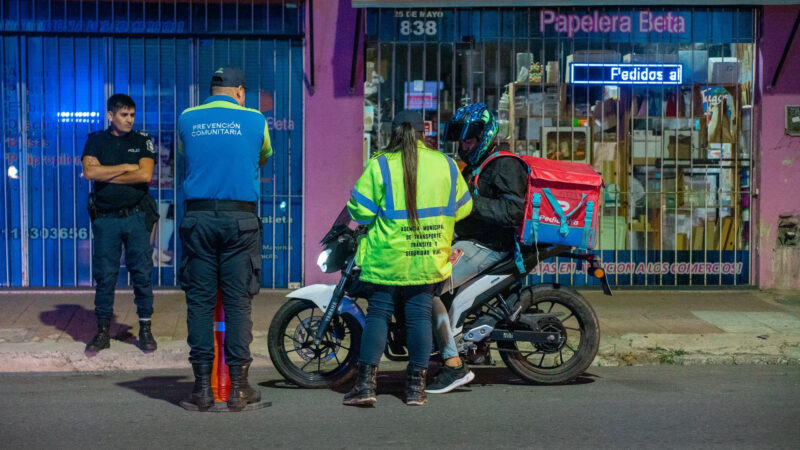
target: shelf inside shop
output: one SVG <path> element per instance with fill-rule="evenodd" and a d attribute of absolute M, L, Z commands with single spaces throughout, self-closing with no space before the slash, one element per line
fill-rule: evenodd
<path fill-rule="evenodd" d="M 516 81 L 512 83 L 516 86 L 537 86 L 554 87 L 564 85 L 564 83 L 541 82 L 526 81 L 518 82 L 520 81 Z"/>
<path fill-rule="evenodd" d="M 677 159 L 678 166 L 687 167 L 699 167 L 716 168 L 731 169 L 737 167 L 736 162 L 738 161 L 738 167 L 741 168 L 749 167 L 749 161 L 743 160 L 738 160 L 730 158 L 725 158 L 723 159 Z M 653 158 L 647 160 L 651 161 L 653 166 L 657 168 L 664 168 L 675 167 L 676 160 L 671 158 L 661 159 L 663 158 Z M 634 165 L 644 165 L 635 160 Z"/>

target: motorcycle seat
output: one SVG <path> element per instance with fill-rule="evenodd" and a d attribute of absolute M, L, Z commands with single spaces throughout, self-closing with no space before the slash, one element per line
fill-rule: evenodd
<path fill-rule="evenodd" d="M 559 245 L 540 244 L 536 246 L 524 247 L 521 248 L 525 270 L 525 274 L 520 274 L 513 253 L 508 258 L 489 268 L 485 273 L 488 275 L 512 275 L 523 278 L 535 268 L 541 261 L 565 252 L 569 251 L 571 247 Z"/>

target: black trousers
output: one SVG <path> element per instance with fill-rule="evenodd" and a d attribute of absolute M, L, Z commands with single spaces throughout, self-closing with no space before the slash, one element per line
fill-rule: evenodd
<path fill-rule="evenodd" d="M 211 364 L 214 358 L 214 312 L 219 288 L 222 292 L 222 300 L 225 316 L 225 358 L 229 366 L 245 365 L 251 362 L 250 346 L 252 338 L 251 299 L 258 292 L 261 280 L 261 235 L 259 218 L 254 213 L 237 211 L 187 211 L 180 225 L 180 233 L 183 251 L 180 272 L 181 285 L 186 294 L 188 313 L 187 321 L 190 352 L 189 361 L 193 364 Z"/>
<path fill-rule="evenodd" d="M 95 303 L 95 314 L 98 320 L 110 321 L 113 316 L 114 293 L 119 273 L 121 252 L 123 245 L 125 250 L 125 264 L 131 276 L 135 296 L 134 301 L 137 307 L 137 313 L 140 319 L 150 318 L 153 313 L 153 294 L 151 285 L 152 259 L 152 248 L 150 244 L 150 233 L 145 224 L 145 213 L 140 210 L 130 215 L 123 217 L 107 216 L 97 217 L 92 224 L 93 235 L 92 270 L 96 284 Z"/>

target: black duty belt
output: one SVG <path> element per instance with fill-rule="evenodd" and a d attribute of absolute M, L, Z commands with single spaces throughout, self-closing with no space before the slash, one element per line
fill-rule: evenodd
<path fill-rule="evenodd" d="M 231 200 L 186 200 L 186 211 L 234 211 L 256 213 L 256 202 L 239 201 Z"/>
<path fill-rule="evenodd" d="M 96 214 L 98 218 L 99 217 L 118 217 L 122 218 L 131 216 L 135 213 L 144 210 L 138 205 L 136 205 L 128 208 L 122 208 L 114 210 L 98 210 Z"/>

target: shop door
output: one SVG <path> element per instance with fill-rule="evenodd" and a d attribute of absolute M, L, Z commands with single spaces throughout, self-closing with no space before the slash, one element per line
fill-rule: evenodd
<path fill-rule="evenodd" d="M 751 284 L 751 241 L 750 210 L 755 12 L 749 8 L 657 9 L 650 10 L 526 8 L 488 9 L 369 10 L 366 27 L 365 140 L 373 153 L 387 144 L 392 115 L 406 108 L 423 113 L 428 145 L 454 156 L 456 146 L 439 141 L 439 132 L 458 107 L 473 102 L 485 102 L 499 117 L 498 148 L 541 157 L 591 164 L 605 179 L 597 250 L 602 256 L 611 283 L 618 286 L 741 285 Z M 639 79 L 609 80 L 589 69 L 590 80 L 570 73 L 574 63 L 655 66 L 672 82 L 650 83 Z M 528 281 L 579 285 L 595 283 L 569 259 L 543 261 Z M 668 73 L 679 65 L 682 72 Z"/>
<path fill-rule="evenodd" d="M 175 150 L 177 117 L 183 109 L 199 104 L 208 94 L 210 76 L 216 66 L 228 64 L 243 66 L 248 78 L 247 106 L 264 112 L 270 126 L 274 155 L 261 171 L 261 194 L 260 213 L 263 223 L 263 287 L 286 287 L 301 280 L 302 216 L 302 47 L 298 39 L 209 39 L 185 37 L 153 38 L 34 36 L 0 36 L 0 63 L 2 70 L 0 93 L 0 121 L 3 125 L 3 181 L 0 185 L 0 220 L 3 224 L 0 239 L 0 286 L 91 286 L 91 225 L 85 208 L 91 184 L 81 176 L 80 158 L 87 135 L 105 127 L 105 100 L 115 92 L 129 94 L 137 104 L 135 128 L 149 133 L 159 153 L 149 190 L 158 203 L 161 217 L 153 237 L 154 285 L 175 287 L 181 253 L 177 227 L 182 215 L 182 160 Z M 120 272 L 120 285 L 130 283 L 124 267 Z"/>

